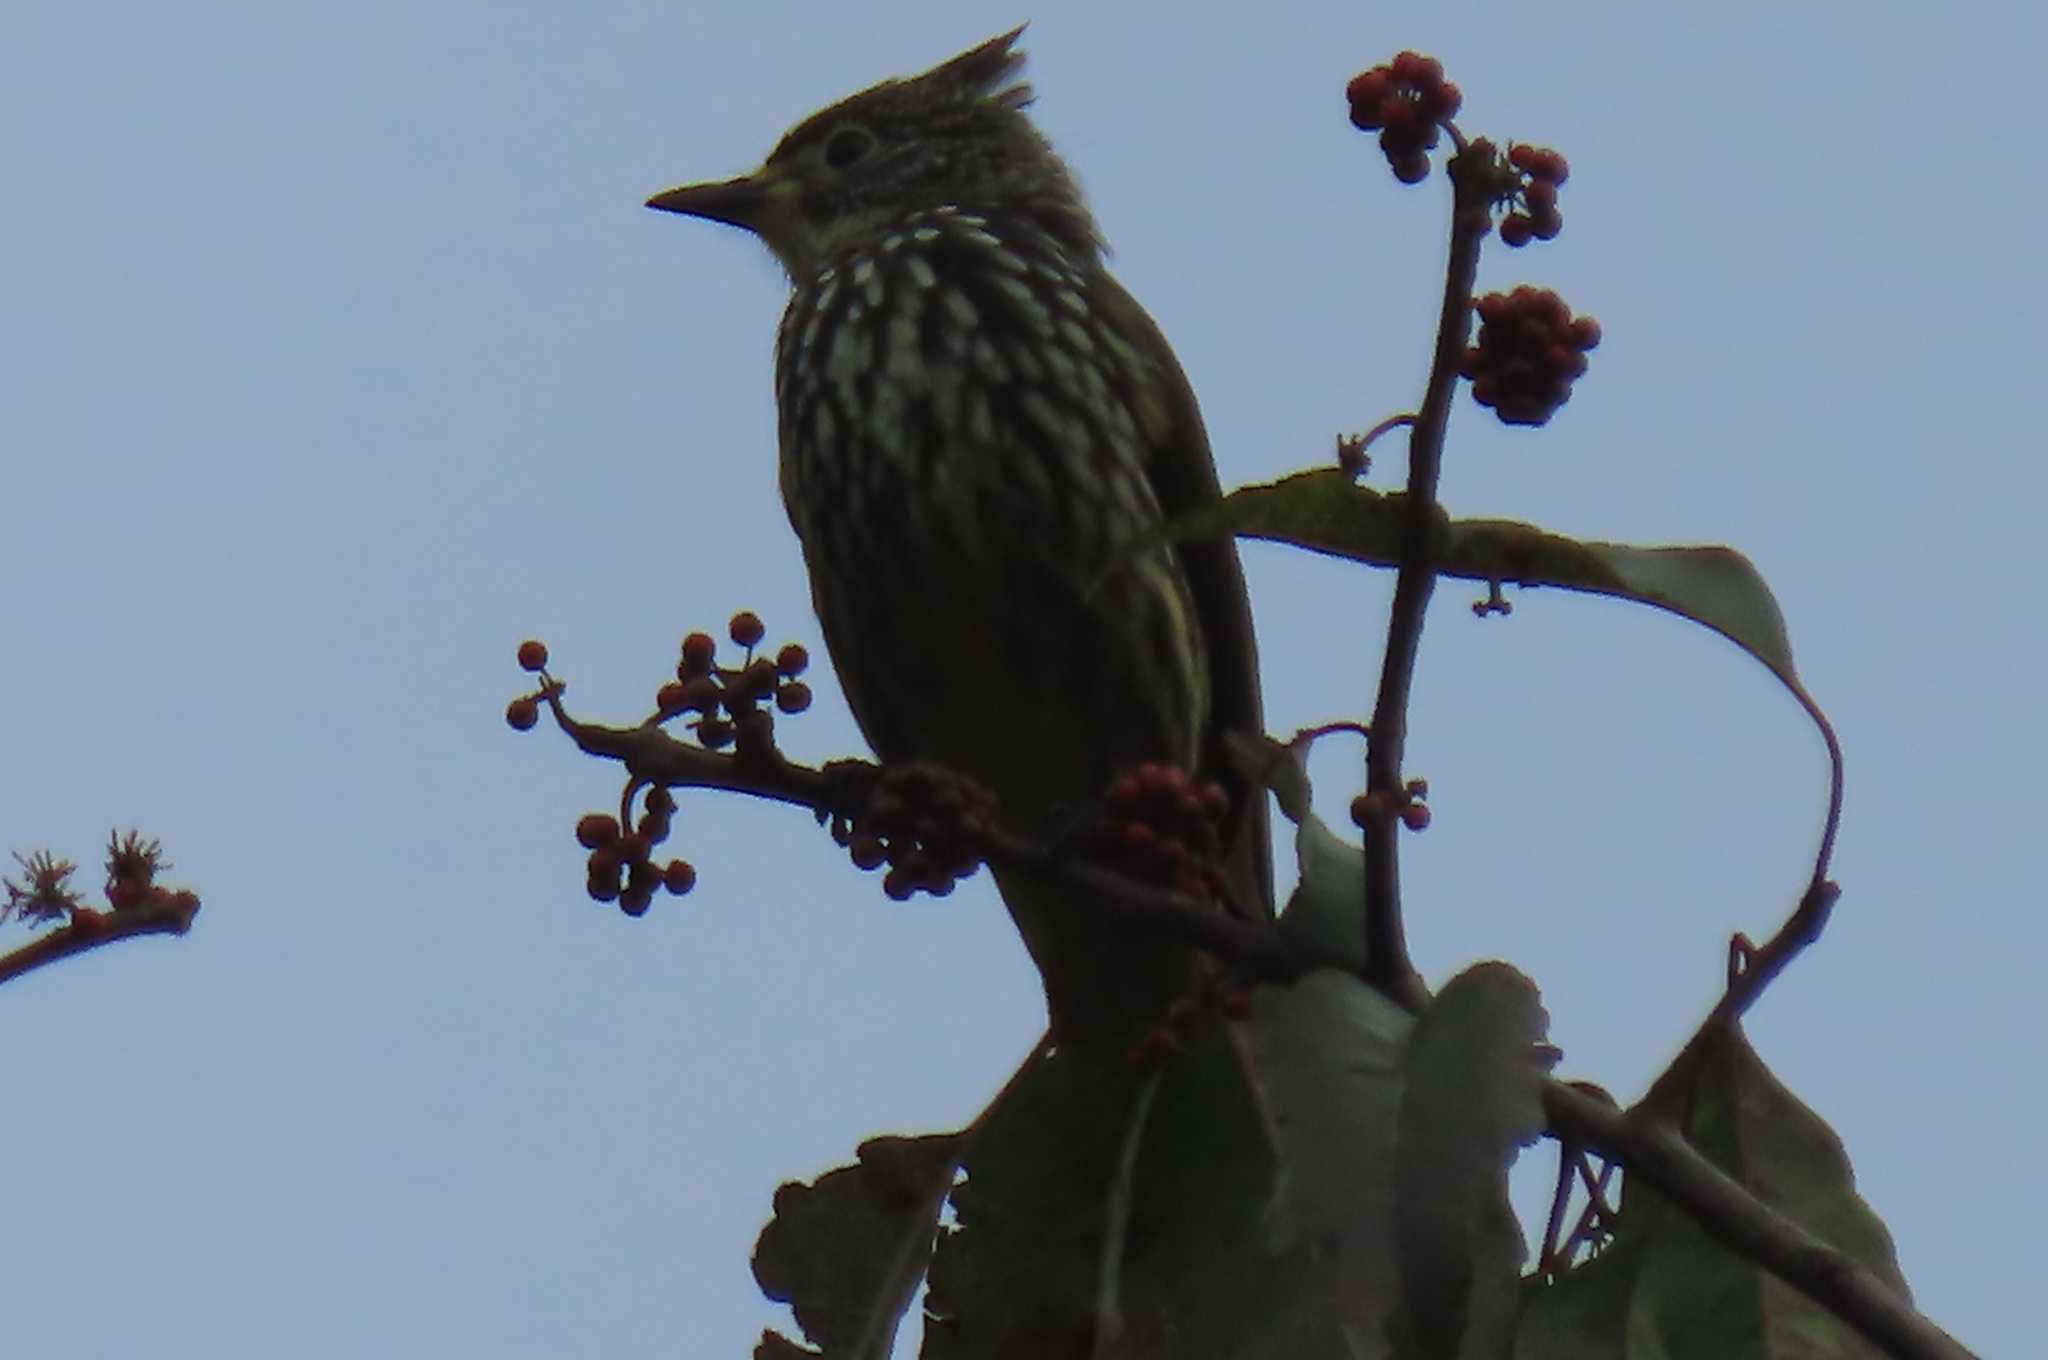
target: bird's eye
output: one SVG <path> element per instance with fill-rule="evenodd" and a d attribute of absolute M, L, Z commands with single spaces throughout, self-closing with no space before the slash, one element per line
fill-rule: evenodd
<path fill-rule="evenodd" d="M 829 167 L 838 170 L 846 169 L 866 156 L 873 144 L 873 138 L 869 133 L 859 127 L 844 127 L 833 133 L 824 146 L 824 160 Z"/>

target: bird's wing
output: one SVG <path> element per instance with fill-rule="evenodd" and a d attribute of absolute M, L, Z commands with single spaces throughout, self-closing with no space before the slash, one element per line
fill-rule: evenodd
<path fill-rule="evenodd" d="M 1185 541 L 1176 545 L 1204 628 L 1211 663 L 1213 711 L 1204 771 L 1228 786 L 1246 821 L 1239 834 L 1249 840 L 1259 910 L 1272 915 L 1271 843 L 1267 800 L 1262 789 L 1248 789 L 1223 757 L 1217 741 L 1225 731 L 1263 735 L 1264 723 L 1255 633 L 1243 567 L 1233 537 Z M 1156 364 L 1166 403 L 1166 418 L 1150 452 L 1149 479 L 1166 517 L 1172 518 L 1218 500 L 1221 494 L 1216 469 L 1193 389 L 1159 327 L 1127 291 L 1105 272 L 1094 279 L 1100 306 L 1123 336 Z"/>

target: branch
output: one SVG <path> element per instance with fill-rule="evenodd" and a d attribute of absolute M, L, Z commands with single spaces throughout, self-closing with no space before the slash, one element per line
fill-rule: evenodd
<path fill-rule="evenodd" d="M 1026 868 L 1055 881 L 1133 926 L 1169 935 L 1233 963 L 1253 979 L 1289 983 L 1316 966 L 1344 967 L 1340 960 L 1309 958 L 1286 943 L 1271 920 L 1242 918 L 1177 893 L 1154 887 L 1066 853 L 1063 848 L 998 828 L 981 846 L 988 863 Z M 627 730 L 583 723 L 569 716 L 560 701 L 560 689 L 552 686 L 542 692 L 560 726 L 585 753 L 622 761 L 635 779 L 672 788 L 691 787 L 722 790 L 808 808 L 822 819 L 836 814 L 852 818 L 863 812 L 865 791 L 877 767 L 858 761 L 835 762 L 822 770 L 780 758 L 746 760 L 687 744 L 652 723 Z"/>
<path fill-rule="evenodd" d="M 1766 1269 L 1834 1314 L 1895 1360 L 1973 1360 L 1972 1353 L 1920 1313 L 1869 1270 L 1762 1202 L 1693 1149 L 1674 1127 L 1638 1106 L 1627 1113 L 1555 1079 L 1546 1083 L 1543 1104 L 1554 1131 L 1617 1162 L 1677 1204 L 1724 1245 Z"/>
<path fill-rule="evenodd" d="M 1481 244 L 1487 234 L 1486 195 L 1477 177 L 1460 171 L 1464 148 L 1452 129 L 1460 154 L 1449 166 L 1454 192 L 1451 240 L 1434 357 L 1424 399 L 1411 431 L 1400 563 L 1368 748 L 1367 791 L 1375 795 L 1365 827 L 1367 868 L 1365 914 L 1367 981 L 1412 1006 L 1427 996 L 1407 952 L 1401 912 L 1398 864 L 1398 813 L 1405 794 L 1402 773 L 1409 701 L 1426 610 L 1436 582 L 1435 549 L 1440 511 L 1436 496 L 1447 424 L 1469 333 L 1472 291 Z"/>
<path fill-rule="evenodd" d="M 1818 879 L 1808 886 L 1797 906 L 1769 941 L 1759 948 L 1738 932 L 1730 942 L 1726 982 L 1723 995 L 1645 1096 L 1644 1105 L 1654 1105 L 1687 1081 L 1710 1037 L 1737 1023 L 1776 977 L 1822 933 L 1841 890 L 1832 882 Z"/>
<path fill-rule="evenodd" d="M 201 903 L 190 893 L 154 893 L 136 906 L 104 912 L 82 907 L 73 909 L 68 923 L 0 957 L 0 983 L 8 982 L 30 971 L 116 941 L 152 934 L 183 935 L 188 931 Z"/>
<path fill-rule="evenodd" d="M 1627 1113 L 1574 1088 L 1552 1080 L 1543 1093 L 1547 1117 L 1558 1136 L 1618 1163 L 1670 1198 L 1722 1242 L 1800 1290 L 1899 1360 L 1969 1360 L 1970 1354 L 1864 1268 L 1763 1203 L 1705 1159 L 1646 1104 Z M 1243 919 L 1064 854 L 1060 848 L 998 829 L 985 842 L 987 859 L 1040 872 L 1140 928 L 1158 930 L 1230 961 L 1260 981 L 1289 983 L 1314 967 L 1342 965 L 1298 954 L 1268 923 Z M 748 761 L 683 743 L 652 723 L 627 730 L 582 723 L 566 715 L 556 689 L 543 692 L 561 726 L 586 753 L 623 761 L 634 779 L 674 787 L 718 789 L 808 808 L 820 816 L 856 816 L 873 766 L 852 761 L 820 769 L 774 757 Z M 1779 932 L 1760 950 L 1738 938 L 1732 949 L 1729 989 L 1701 1029 L 1733 1021 L 1823 927 L 1837 892 L 1830 883 L 1812 887 Z"/>

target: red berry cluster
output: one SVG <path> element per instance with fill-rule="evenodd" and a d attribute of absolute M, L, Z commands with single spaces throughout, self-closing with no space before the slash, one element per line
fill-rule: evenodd
<path fill-rule="evenodd" d="M 1092 856 L 1130 878 L 1203 900 L 1227 897 L 1228 877 L 1218 859 L 1221 846 L 1221 826 L 1230 805 L 1221 786 L 1211 781 L 1199 781 L 1179 766 L 1147 762 L 1116 778 L 1104 796 L 1091 831 Z"/>
<path fill-rule="evenodd" d="M 919 891 L 943 897 L 982 863 L 982 844 L 997 822 L 997 801 L 994 794 L 965 776 L 933 762 L 915 762 L 883 768 L 870 792 L 866 808 L 857 818 L 834 817 L 830 831 L 837 843 L 848 848 L 854 864 L 865 871 L 888 865 L 882 889 L 892 900 L 903 901 Z"/>
<path fill-rule="evenodd" d="M 1576 317 L 1554 291 L 1523 285 L 1506 294 L 1489 294 L 1474 302 L 1481 324 L 1477 343 L 1466 351 L 1460 372 L 1473 383 L 1473 399 L 1494 410 L 1504 424 L 1541 425 L 1569 398 L 1572 383 L 1587 370 L 1586 352 L 1598 346 L 1601 334 L 1598 323 L 1590 317 Z"/>
<path fill-rule="evenodd" d="M 1418 183 L 1428 175 L 1428 152 L 1437 145 L 1440 126 L 1457 113 L 1463 99 L 1456 85 L 1444 80 L 1442 66 L 1436 59 L 1405 50 L 1389 63 L 1369 69 L 1350 80 L 1346 90 L 1352 124 L 1363 131 L 1379 130 L 1379 144 L 1397 179 L 1406 184 Z"/>
<path fill-rule="evenodd" d="M 1160 1023 L 1152 1026 L 1125 1052 L 1124 1059 L 1129 1069 L 1140 1072 L 1146 1071 L 1180 1054 L 1185 1046 L 1176 1027 L 1170 1023 Z"/>
<path fill-rule="evenodd" d="M 1231 1021 L 1243 1021 L 1250 1015 L 1251 990 L 1232 981 L 1210 987 L 1205 999 L 1183 998 L 1172 1004 L 1164 1021 L 1151 1026 L 1124 1054 L 1125 1062 L 1133 1071 L 1144 1071 L 1184 1051 L 1186 1034 L 1200 1020 L 1213 1013 Z"/>
<path fill-rule="evenodd" d="M 595 902 L 616 901 L 628 916 L 645 914 L 657 888 L 678 896 L 689 892 L 696 883 L 696 869 L 684 859 L 672 859 L 660 867 L 651 860 L 651 850 L 669 836 L 677 803 L 667 789 L 655 786 L 647 791 L 642 815 L 632 833 L 623 832 L 619 818 L 603 813 L 589 813 L 578 821 L 575 832 L 578 842 L 590 852 L 587 861 L 587 892 Z"/>
<path fill-rule="evenodd" d="M 1521 247 L 1533 239 L 1547 241 L 1556 237 L 1561 230 L 1562 218 L 1557 206 L 1558 189 L 1568 178 L 1568 166 L 1564 157 L 1556 151 L 1517 142 L 1508 150 L 1507 163 L 1516 172 L 1519 185 L 1515 198 L 1520 205 L 1504 218 L 1499 228 L 1502 241 L 1510 247 Z"/>
<path fill-rule="evenodd" d="M 708 633 L 694 632 L 684 639 L 674 681 L 662 685 L 656 700 L 659 717 L 664 720 L 692 711 L 699 716 L 693 726 L 700 743 L 714 751 L 732 745 L 738 758 L 750 761 L 774 759 L 773 716 L 762 704 L 772 698 L 775 707 L 788 714 L 803 713 L 811 704 L 810 686 L 795 678 L 809 666 L 805 648 L 793 643 L 783 646 L 773 659 L 754 655 L 766 631 L 758 615 L 744 610 L 729 620 L 728 635 L 747 652 L 738 668 L 716 665 L 716 642 Z"/>
<path fill-rule="evenodd" d="M 1395 816 L 1411 831 L 1422 831 L 1430 825 L 1431 814 L 1426 802 L 1428 787 L 1427 780 L 1415 779 L 1407 782 L 1398 794 L 1363 793 L 1355 796 L 1350 805 L 1350 816 L 1355 825 L 1364 828 L 1383 810 Z"/>

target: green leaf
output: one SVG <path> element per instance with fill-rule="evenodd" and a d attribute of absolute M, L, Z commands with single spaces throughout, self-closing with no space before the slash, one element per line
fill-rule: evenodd
<path fill-rule="evenodd" d="M 1516 1354 L 1519 1360 L 1620 1357 L 1643 1360 L 1876 1360 L 1882 1353 L 1802 1293 L 1722 1245 L 1646 1184 L 1627 1179 L 1613 1241 L 1601 1255 L 1550 1286 L 1529 1285 Z M 1734 1025 L 1706 1032 L 1658 1082 L 1645 1103 L 1673 1120 L 1701 1153 L 1758 1197 L 1908 1295 L 1887 1228 L 1856 1192 L 1850 1163 L 1834 1131 L 1775 1078 Z"/>
<path fill-rule="evenodd" d="M 942 1233 L 931 1262 L 923 1355 L 929 1360 L 986 1355 L 994 1360 L 1038 1354 L 1085 1354 L 1093 1329 L 1095 1277 L 1104 1217 L 1104 1191 L 1115 1175 L 1116 1134 L 1125 1127 L 1132 1090 L 1131 1074 L 1120 1065 L 1087 1061 L 1077 1054 L 1060 1053 L 1034 1057 L 993 1106 L 978 1118 L 963 1181 L 953 1190 L 954 1227 Z"/>
<path fill-rule="evenodd" d="M 1654 1087 L 1648 1103 L 1672 1116 L 1701 1153 L 1765 1202 L 1872 1270 L 1905 1297 L 1909 1294 L 1887 1228 L 1855 1191 L 1853 1171 L 1838 1135 L 1769 1071 L 1736 1025 L 1710 1029 Z M 1727 1250 L 1690 1221 L 1674 1213 L 1665 1230 L 1647 1247 L 1637 1315 L 1664 1336 L 1671 1356 L 1876 1357 L 1881 1353 L 1803 1294 Z M 1706 1327 L 1727 1341 L 1712 1353 L 1694 1339 Z"/>
<path fill-rule="evenodd" d="M 1305 807 L 1297 821 L 1296 850 L 1299 879 L 1276 925 L 1282 937 L 1301 957 L 1363 975 L 1367 964 L 1364 933 L 1366 858 L 1361 845 L 1336 835 L 1318 815 Z"/>
<path fill-rule="evenodd" d="M 1535 1141 L 1545 1124 L 1540 1091 L 1558 1052 L 1545 1043 L 1548 1019 L 1533 981 L 1503 962 L 1476 964 L 1447 983 L 1419 1018 L 1407 1049 L 1396 1158 L 1394 1216 L 1403 1289 L 1397 1333 L 1407 1341 L 1402 1354 L 1469 1360 L 1512 1353 L 1524 1241 L 1508 1199 L 1507 1175 L 1521 1148 Z"/>
<path fill-rule="evenodd" d="M 1797 675 L 1784 616 L 1767 584 L 1746 556 L 1722 546 L 1637 546 L 1570 538 L 1510 520 L 1452 520 L 1437 506 L 1431 518 L 1430 555 L 1439 573 L 1498 585 L 1549 586 L 1629 600 L 1678 614 L 1734 642 L 1771 671 L 1807 713 L 1827 744 L 1832 774 L 1829 805 L 1815 870 L 1816 882 L 1825 876 L 1841 808 L 1842 754 L 1830 724 Z M 1238 489 L 1219 501 L 1168 523 L 1159 534 L 1173 542 L 1229 534 L 1281 542 L 1382 567 L 1399 567 L 1405 526 L 1406 496 L 1361 487 L 1336 468 L 1326 468 Z"/>
<path fill-rule="evenodd" d="M 1356 1354 L 1386 1355 L 1385 1324 L 1399 1300 L 1400 1271 L 1394 1224 L 1396 1150 L 1408 1044 L 1416 1020 L 1396 1004 L 1349 972 L 1327 969 L 1310 973 L 1288 987 L 1264 987 L 1255 993 L 1249 1029 L 1265 1106 L 1275 1131 L 1280 1172 L 1265 1219 L 1268 1248 L 1288 1261 L 1286 1284 L 1294 1296 L 1288 1311 L 1315 1316 L 1368 1342 Z M 1313 1347 L 1297 1339 L 1292 1353 L 1344 1353 L 1333 1346 Z M 1291 1354 L 1276 1346 L 1256 1354 Z"/>
<path fill-rule="evenodd" d="M 1654 1231 L 1644 1220 L 1678 1212 L 1667 1204 L 1653 1208 L 1636 1201 L 1620 1216 L 1627 1225 L 1600 1253 L 1553 1282 L 1531 1277 L 1523 1280 L 1523 1305 L 1516 1332 L 1514 1360 L 1656 1360 L 1666 1354 L 1651 1343 L 1632 1350 L 1628 1322 L 1644 1253 L 1643 1238 Z"/>
<path fill-rule="evenodd" d="M 1522 1234 L 1506 1199 L 1506 1174 L 1519 1149 L 1542 1128 L 1541 1086 L 1554 1052 L 1541 1043 L 1546 1021 L 1533 984 L 1506 964 L 1480 964 L 1451 980 L 1418 1020 L 1354 976 L 1328 969 L 1256 994 L 1249 1031 L 1281 1162 L 1264 1234 L 1266 1251 L 1277 1264 L 1257 1298 L 1264 1323 L 1232 1355 L 1274 1360 L 1331 1357 L 1466 1360 L 1506 1356 L 1513 1341 Z"/>
<path fill-rule="evenodd" d="M 1624 598 L 1665 609 L 1702 624 L 1743 647 L 1795 690 L 1799 688 L 1784 620 L 1771 591 L 1746 557 L 1724 546 L 1646 547 L 1574 539 L 1511 520 L 1453 520 L 1439 511 L 1434 524 L 1433 547 L 1438 569 L 1447 576 L 1525 586 L 1551 586 Z M 1271 483 L 1239 488 L 1218 503 L 1174 521 L 1165 532 L 1175 541 L 1229 534 L 1282 542 L 1379 566 L 1399 566 L 1406 497 L 1360 486 L 1335 468 L 1299 473 Z"/>
<path fill-rule="evenodd" d="M 964 1140 L 960 1134 L 873 1138 L 857 1148 L 858 1163 L 829 1171 L 810 1184 L 790 1181 L 775 1192 L 773 1217 L 758 1237 L 753 1260 L 755 1279 L 769 1299 L 790 1303 L 804 1335 L 833 1360 L 887 1360 L 902 1316 L 926 1271 L 939 1212 L 952 1183 Z M 770 1332 L 756 1355 L 772 1356 L 813 1354 Z"/>
<path fill-rule="evenodd" d="M 1741 646 L 1796 692 L 1800 692 L 1789 637 L 1777 602 L 1756 568 L 1740 552 L 1721 546 L 1644 547 L 1566 538 L 1511 520 L 1453 521 L 1448 539 L 1449 574 L 1528 586 L 1548 585 L 1624 598 L 1658 607 L 1700 623 Z"/>
<path fill-rule="evenodd" d="M 1231 1026 L 1195 1017 L 1180 1033 L 1186 1049 L 1145 1073 L 1133 1073 L 1122 1051 L 1070 1045 L 1033 1061 L 978 1121 L 953 1202 L 956 1226 L 942 1235 L 930 1269 L 924 1356 L 931 1360 L 1033 1360 L 1055 1355 L 1142 1356 L 1165 1354 L 1174 1336 L 1221 1338 L 1263 1316 L 1242 1302 L 1260 1267 L 1252 1261 L 1261 1210 L 1270 1193 L 1273 1157 Z"/>

